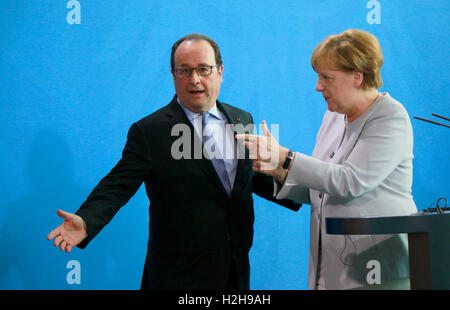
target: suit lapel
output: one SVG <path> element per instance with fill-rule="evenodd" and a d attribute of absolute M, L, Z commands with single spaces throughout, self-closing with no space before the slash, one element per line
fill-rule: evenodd
<path fill-rule="evenodd" d="M 228 195 L 225 190 L 210 160 L 206 159 L 203 155 L 203 151 L 202 140 L 198 135 L 192 124 L 181 107 L 179 105 L 175 96 L 170 105 L 167 115 L 172 123 L 172 127 L 178 124 L 185 124 L 189 126 L 191 134 L 191 160 L 187 161 L 189 162 L 193 161 L 218 188 L 226 195 Z M 197 150 L 201 150 L 201 159 L 196 159 L 195 153 L 195 147 Z"/>
<path fill-rule="evenodd" d="M 232 197 L 238 195 L 243 186 L 241 186 L 242 183 L 247 181 L 248 177 L 245 172 L 244 165 L 248 165 L 248 160 L 244 159 L 245 158 L 249 158 L 249 154 L 247 150 L 241 141 L 234 139 L 236 144 L 238 147 L 238 152 L 242 152 L 246 156 L 243 155 L 237 158 L 243 158 L 238 160 L 235 178 L 232 191 Z M 243 130 L 245 124 L 241 123 L 241 118 L 244 119 L 244 115 L 240 115 L 237 111 L 232 109 L 225 105 L 224 105 L 217 101 L 217 105 L 219 110 L 227 117 L 228 123 L 234 125 L 234 135 L 241 133 L 245 133 Z"/>

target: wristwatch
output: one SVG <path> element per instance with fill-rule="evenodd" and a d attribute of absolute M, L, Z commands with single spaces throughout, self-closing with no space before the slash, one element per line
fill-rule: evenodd
<path fill-rule="evenodd" d="M 289 166 L 292 160 L 294 155 L 293 151 L 289 150 L 286 158 L 282 167 L 283 169 L 287 169 Z"/>

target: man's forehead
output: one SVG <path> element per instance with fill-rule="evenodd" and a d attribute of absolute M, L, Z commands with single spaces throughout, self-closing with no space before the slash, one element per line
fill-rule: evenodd
<path fill-rule="evenodd" d="M 211 61 L 215 61 L 215 55 L 214 50 L 210 44 L 210 43 L 204 40 L 189 40 L 182 42 L 175 52 L 175 62 L 177 66 L 188 65 L 195 63 L 195 65 L 211 65 Z"/>

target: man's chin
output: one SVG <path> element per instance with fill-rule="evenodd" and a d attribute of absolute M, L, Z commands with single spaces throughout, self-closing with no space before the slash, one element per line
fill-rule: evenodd
<path fill-rule="evenodd" d="M 197 98 L 189 100 L 185 103 L 182 102 L 183 105 L 191 111 L 196 113 L 200 113 L 208 111 L 213 106 L 215 102 L 211 102 L 204 99 L 200 100 L 202 98 Z"/>

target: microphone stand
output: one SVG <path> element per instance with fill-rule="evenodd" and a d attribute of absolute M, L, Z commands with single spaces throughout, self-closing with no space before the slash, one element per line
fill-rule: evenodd
<path fill-rule="evenodd" d="M 420 120 L 424 121 L 437 125 L 443 126 L 449 128 L 450 128 L 450 125 L 448 125 L 434 121 L 426 119 L 420 117 L 414 116 L 414 118 Z M 449 121 L 450 121 L 450 118 L 445 117 L 434 113 L 432 113 L 432 115 L 443 119 Z"/>

